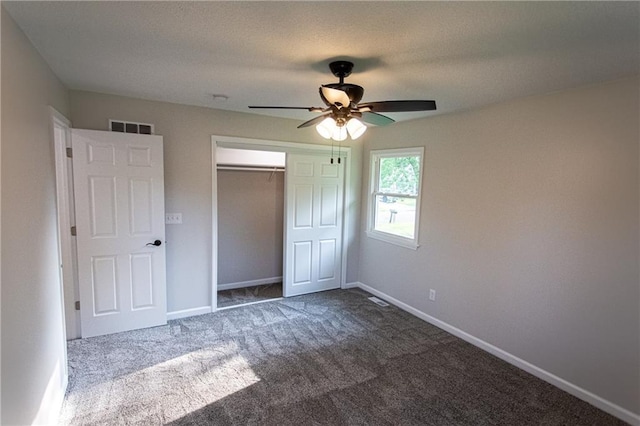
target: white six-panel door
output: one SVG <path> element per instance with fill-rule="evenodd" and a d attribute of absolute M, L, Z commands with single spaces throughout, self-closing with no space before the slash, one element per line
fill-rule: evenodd
<path fill-rule="evenodd" d="M 285 268 L 283 292 L 285 297 L 338 288 L 341 284 L 342 238 L 343 174 L 344 164 L 331 164 L 329 155 L 305 155 L 288 153 L 287 160 L 285 184 L 286 188 L 286 207 Z"/>
<path fill-rule="evenodd" d="M 139 135 L 72 129 L 74 188 L 76 214 L 79 288 L 82 337 L 87 337 L 166 324 L 166 295 L 163 154 L 162 136 Z M 156 240 L 161 242 L 160 246 L 150 245 Z"/>

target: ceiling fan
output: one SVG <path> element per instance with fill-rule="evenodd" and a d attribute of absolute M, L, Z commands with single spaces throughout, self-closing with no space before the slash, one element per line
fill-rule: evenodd
<path fill-rule="evenodd" d="M 395 122 L 395 120 L 379 113 L 386 113 L 436 110 L 435 100 L 397 100 L 359 103 L 363 96 L 365 90 L 361 86 L 344 82 L 345 78 L 351 74 L 354 64 L 348 61 L 335 61 L 328 64 L 333 75 L 339 78 L 339 82 L 322 85 L 319 89 L 319 94 L 326 107 L 298 107 L 276 106 L 249 106 L 249 108 L 276 109 L 299 109 L 322 113 L 318 116 L 301 124 L 297 128 L 302 128 L 314 125 L 322 137 L 339 141 L 345 140 L 348 132 L 352 139 L 357 139 L 365 132 L 367 127 L 360 121 L 378 126 L 384 126 Z"/>

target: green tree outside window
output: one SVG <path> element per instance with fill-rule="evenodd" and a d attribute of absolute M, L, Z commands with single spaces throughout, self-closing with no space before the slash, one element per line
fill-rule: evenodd
<path fill-rule="evenodd" d="M 417 195 L 420 172 L 419 156 L 407 156 L 405 157 L 384 157 L 380 159 L 380 172 L 379 191 L 386 193 L 404 194 L 415 196 Z"/>

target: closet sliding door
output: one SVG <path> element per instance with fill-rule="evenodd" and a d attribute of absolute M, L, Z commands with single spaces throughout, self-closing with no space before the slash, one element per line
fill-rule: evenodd
<path fill-rule="evenodd" d="M 344 165 L 336 163 L 332 164 L 328 155 L 307 155 L 288 153 L 285 182 L 286 202 L 285 212 L 286 218 L 284 296 L 286 297 L 332 289 L 336 289 L 341 287 L 343 215 Z"/>

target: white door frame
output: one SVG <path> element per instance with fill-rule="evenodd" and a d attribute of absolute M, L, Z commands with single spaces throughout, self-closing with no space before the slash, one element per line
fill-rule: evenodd
<path fill-rule="evenodd" d="M 67 154 L 67 149 L 71 144 L 70 133 L 71 122 L 50 105 L 49 109 L 50 123 L 50 135 L 54 156 L 55 174 L 58 250 L 60 293 L 60 299 L 62 315 L 62 329 L 64 334 L 63 355 L 63 376 L 66 380 L 68 373 L 66 342 L 68 337 L 74 338 L 77 325 L 75 316 L 73 291 L 75 286 L 75 265 L 74 250 L 75 242 L 71 234 L 71 230 L 73 214 L 71 204 L 73 200 L 70 185 L 70 181 L 72 170 Z M 63 132 L 63 137 L 60 137 L 59 131 Z M 70 332 L 67 331 L 67 324 L 70 328 Z"/>
<path fill-rule="evenodd" d="M 340 152 L 335 153 L 335 149 L 330 146 L 291 142 L 212 135 L 211 139 L 212 165 L 212 260 L 211 283 L 211 309 L 214 313 L 217 309 L 218 263 L 218 213 L 216 159 L 216 147 L 282 152 L 289 153 L 293 152 L 303 154 L 318 154 L 329 155 L 333 149 L 336 158 L 340 155 L 346 157 L 343 202 L 342 258 L 341 283 L 341 288 L 345 288 L 346 282 L 347 257 L 348 251 L 348 232 L 349 218 L 348 214 L 352 200 L 353 195 L 350 189 L 350 178 L 352 157 L 351 152 L 351 147 L 342 147 Z"/>

